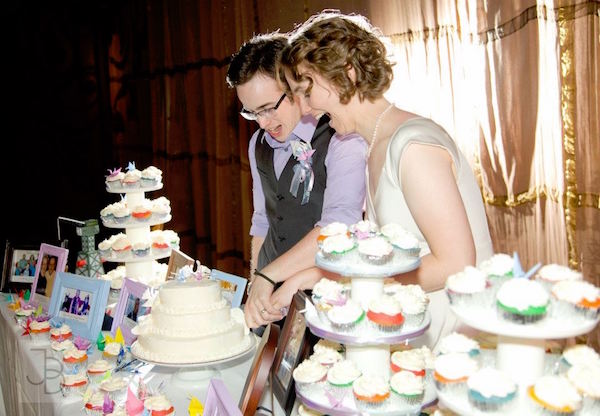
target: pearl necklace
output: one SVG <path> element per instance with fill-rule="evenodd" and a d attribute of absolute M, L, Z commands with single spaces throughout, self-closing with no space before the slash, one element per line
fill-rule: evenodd
<path fill-rule="evenodd" d="M 366 156 L 368 161 L 369 158 L 372 150 L 373 149 L 376 142 L 379 125 L 384 115 L 395 105 L 391 102 L 388 107 L 379 114 L 376 120 L 376 121 L 371 141 Z"/>

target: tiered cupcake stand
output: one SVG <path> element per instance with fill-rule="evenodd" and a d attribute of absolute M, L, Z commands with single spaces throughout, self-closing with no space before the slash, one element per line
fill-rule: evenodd
<path fill-rule="evenodd" d="M 366 319 L 351 332 L 341 332 L 331 327 L 330 323 L 322 321 L 311 301 L 307 301 L 305 315 L 307 325 L 316 336 L 344 344 L 346 359 L 353 361 L 363 374 L 376 374 L 387 380 L 391 378 L 390 355 L 390 345 L 407 342 L 426 333 L 431 321 L 429 311 L 419 326 L 409 326 L 405 324 L 399 332 L 386 334 L 369 326 Z M 395 255 L 392 261 L 384 265 L 373 265 L 362 262 L 356 253 L 350 253 L 338 261 L 326 259 L 319 252 L 316 257 L 316 265 L 325 270 L 339 274 L 351 280 L 351 298 L 366 310 L 370 301 L 384 295 L 384 279 L 390 276 L 407 272 L 415 269 L 421 264 L 418 257 Z M 325 414 L 334 415 L 355 415 L 364 413 L 357 409 L 351 392 L 341 399 L 333 400 L 325 383 L 320 383 L 308 392 L 296 391 L 297 397 L 307 406 Z M 409 406 L 391 398 L 382 406 L 376 410 L 370 411 L 370 415 L 418 415 L 422 408 L 430 405 L 436 400 L 435 389 L 431 381 L 427 381 L 425 395 L 421 404 Z"/>
<path fill-rule="evenodd" d="M 546 340 L 575 337 L 590 332 L 600 320 L 561 315 L 550 307 L 547 316 L 538 322 L 531 324 L 521 324 L 509 322 L 498 316 L 495 307 L 464 305 L 451 305 L 452 310 L 462 322 L 475 329 L 498 335 L 496 351 L 482 351 L 481 362 L 488 366 L 493 366 L 507 373 L 519 386 L 516 400 L 508 406 L 499 410 L 496 414 L 509 414 L 522 415 L 531 413 L 530 401 L 525 390 L 541 376 L 556 373 L 559 365 L 560 356 L 544 352 Z M 437 392 L 441 404 L 460 415 L 490 415 L 473 407 L 468 400 L 467 391 L 465 389 L 455 392 Z M 584 415 L 581 411 L 577 415 Z"/>
<path fill-rule="evenodd" d="M 170 248 L 157 251 L 151 246 L 149 255 L 141 256 L 134 255 L 132 250 L 125 256 L 121 257 L 112 253 L 111 256 L 104 257 L 104 261 L 125 263 L 126 272 L 126 276 L 147 284 L 156 279 L 154 275 L 153 266 L 155 260 L 166 258 L 170 256 L 171 252 Z M 108 228 L 125 229 L 125 233 L 132 245 L 140 241 L 149 241 L 151 244 L 150 233 L 150 227 L 154 225 L 163 224 L 171 220 L 170 214 L 163 219 L 155 220 L 150 219 L 145 221 L 141 221 L 131 217 L 126 222 L 120 223 L 116 223 L 103 221 L 103 225 Z M 145 192 L 149 192 L 162 189 L 163 185 L 161 182 L 156 185 L 151 187 L 127 188 L 124 187 L 118 190 L 106 189 L 108 193 L 127 194 L 127 206 L 134 207 L 137 205 L 142 204 L 145 198 Z"/>

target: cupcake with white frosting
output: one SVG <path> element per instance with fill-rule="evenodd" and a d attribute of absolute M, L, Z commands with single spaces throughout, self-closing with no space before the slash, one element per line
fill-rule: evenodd
<path fill-rule="evenodd" d="M 132 252 L 135 257 L 145 257 L 149 255 L 150 251 L 150 243 L 147 241 L 139 241 L 141 242 L 136 242 L 132 247 Z"/>
<path fill-rule="evenodd" d="M 100 384 L 100 391 L 104 393 L 108 393 L 110 398 L 117 404 L 121 404 L 125 402 L 126 395 L 128 383 L 123 377 L 114 376 L 102 381 Z"/>
<path fill-rule="evenodd" d="M 345 255 L 355 249 L 356 245 L 352 238 L 351 238 L 346 235 L 335 235 L 326 238 L 323 242 L 321 249 L 321 252 L 324 258 L 334 261 L 341 259 Z"/>
<path fill-rule="evenodd" d="M 171 212 L 170 204 L 161 203 L 154 200 L 151 204 L 152 219 L 159 221 L 165 220 Z"/>
<path fill-rule="evenodd" d="M 567 369 L 572 366 L 583 365 L 600 365 L 600 356 L 595 350 L 588 346 L 583 344 L 579 344 L 566 348 L 563 352 L 561 356 L 561 362 L 566 365 Z"/>
<path fill-rule="evenodd" d="M 115 367 L 113 363 L 111 363 L 107 360 L 99 359 L 90 364 L 87 369 L 87 373 L 89 378 L 92 383 L 99 383 L 103 379 L 107 372 L 112 371 Z"/>
<path fill-rule="evenodd" d="M 499 411 L 502 409 L 516 397 L 517 389 L 516 383 L 508 377 L 508 375 L 501 371 L 496 369 L 486 367 L 476 372 L 469 377 L 467 381 L 469 403 L 476 408 L 485 412 L 490 411 Z"/>
<path fill-rule="evenodd" d="M 423 400 L 425 387 L 423 377 L 416 376 L 414 373 L 407 371 L 400 371 L 393 375 L 390 380 L 390 385 L 391 391 L 399 397 L 403 403 L 410 405 L 420 404 Z"/>
<path fill-rule="evenodd" d="M 114 222 L 118 224 L 123 224 L 127 223 L 130 219 L 131 217 L 131 213 L 130 209 L 125 206 L 122 206 L 117 209 L 114 210 L 113 213 Z"/>
<path fill-rule="evenodd" d="M 150 166 L 141 171 L 141 177 L 140 181 L 142 187 L 154 187 L 158 185 L 162 180 L 162 171 L 154 166 Z"/>
<path fill-rule="evenodd" d="M 327 313 L 333 306 L 346 304 L 347 296 L 345 295 L 343 286 L 339 283 L 337 281 L 325 278 L 322 278 L 313 286 L 311 298 L 317 312 L 322 321 L 327 322 Z"/>
<path fill-rule="evenodd" d="M 472 357 L 479 355 L 480 351 L 480 347 L 478 342 L 462 334 L 455 332 L 453 332 L 442 338 L 438 346 L 439 354 L 460 353 L 465 353 Z"/>
<path fill-rule="evenodd" d="M 127 172 L 123 178 L 122 183 L 125 188 L 134 189 L 141 187 L 140 186 L 142 173 L 134 166 L 129 168 Z"/>
<path fill-rule="evenodd" d="M 425 362 L 425 357 L 420 349 L 407 349 L 409 350 L 396 351 L 391 354 L 390 362 L 391 368 L 393 372 L 409 371 L 419 377 L 423 377 L 426 375 Z"/>
<path fill-rule="evenodd" d="M 381 296 L 381 297 L 371 300 L 366 315 L 370 324 L 378 330 L 386 333 L 398 331 L 403 327 L 404 319 L 400 302 L 393 297 L 386 295 Z"/>
<path fill-rule="evenodd" d="M 346 224 L 339 222 L 333 222 L 321 228 L 317 240 L 319 248 L 321 248 L 325 239 L 332 236 L 336 235 L 340 235 L 349 236 L 348 227 Z"/>
<path fill-rule="evenodd" d="M 180 244 L 180 238 L 176 232 L 172 230 L 163 230 L 162 233 L 163 238 L 165 239 L 171 248 L 178 248 Z"/>
<path fill-rule="evenodd" d="M 49 341 L 49 335 L 51 328 L 50 324 L 48 320 L 44 320 L 38 321 L 34 319 L 34 320 L 29 323 L 29 333 L 32 340 L 36 343 L 43 343 Z"/>
<path fill-rule="evenodd" d="M 362 260 L 370 264 L 379 265 L 384 265 L 393 259 L 393 247 L 385 238 L 376 236 L 375 237 L 371 237 L 360 240 L 358 244 L 358 251 Z"/>
<path fill-rule="evenodd" d="M 379 230 L 376 224 L 368 220 L 363 220 L 349 226 L 349 231 L 351 236 L 357 240 L 361 240 L 375 236 Z"/>
<path fill-rule="evenodd" d="M 513 257 L 503 253 L 499 253 L 493 255 L 493 256 L 479 264 L 478 268 L 487 275 L 488 279 L 494 288 L 494 291 L 500 285 L 513 277 L 513 269 L 515 263 Z"/>
<path fill-rule="evenodd" d="M 54 357 L 59 360 L 62 360 L 63 356 L 63 352 L 69 349 L 74 348 L 74 346 L 73 342 L 69 339 L 63 339 L 65 340 L 57 341 L 51 341 L 51 350 L 53 354 Z"/>
<path fill-rule="evenodd" d="M 313 347 L 313 351 L 316 353 L 322 350 L 331 350 L 336 351 L 340 353 L 344 352 L 344 347 L 340 344 L 334 341 L 320 338 L 317 342 Z"/>
<path fill-rule="evenodd" d="M 79 393 L 83 393 L 87 388 L 88 384 L 88 380 L 86 376 L 85 371 L 81 371 L 73 374 L 61 374 L 60 386 L 62 394 L 66 397 L 72 394 Z"/>
<path fill-rule="evenodd" d="M 452 353 L 438 356 L 435 361 L 435 370 L 433 376 L 436 388 L 441 391 L 452 391 L 456 393 L 466 390 L 466 383 L 468 379 L 478 368 L 477 362 L 466 354 L 462 353 Z"/>
<path fill-rule="evenodd" d="M 50 337 L 51 341 L 60 341 L 71 338 L 72 336 L 72 332 L 70 326 L 66 324 L 62 324 L 61 326 L 54 328 L 50 329 Z"/>
<path fill-rule="evenodd" d="M 552 286 L 551 292 L 554 303 L 554 315 L 568 318 L 572 316 L 579 316 L 588 319 L 596 319 L 600 313 L 600 288 L 582 280 L 563 280 L 556 283 Z"/>
<path fill-rule="evenodd" d="M 321 348 L 310 356 L 309 359 L 315 361 L 328 368 L 332 366 L 336 363 L 343 360 L 343 357 L 341 353 L 332 349 Z"/>
<path fill-rule="evenodd" d="M 426 311 L 429 304 L 429 298 L 419 285 L 405 285 L 399 284 L 394 290 L 393 297 L 400 302 L 400 303 L 405 320 L 404 324 L 410 326 L 417 326 L 421 325 L 425 317 Z"/>
<path fill-rule="evenodd" d="M 34 311 L 33 307 L 26 305 L 25 307 L 17 309 L 15 312 L 15 318 L 19 326 L 24 326 L 28 318 L 32 315 L 33 315 Z"/>
<path fill-rule="evenodd" d="M 535 276 L 536 280 L 543 284 L 549 291 L 555 283 L 566 280 L 582 280 L 583 276 L 581 272 L 569 268 L 569 267 L 557 264 L 547 264 L 540 268 Z"/>
<path fill-rule="evenodd" d="M 315 384 L 324 381 L 326 378 L 328 368 L 313 360 L 307 359 L 298 365 L 294 370 L 292 374 L 297 388 L 299 392 L 304 393 L 311 391 L 315 386 Z"/>
<path fill-rule="evenodd" d="M 110 342 L 105 345 L 103 352 L 103 355 L 104 359 L 114 364 L 117 360 L 117 358 L 123 348 L 122 344 L 121 344 L 117 342 Z"/>
<path fill-rule="evenodd" d="M 583 398 L 581 413 L 584 414 L 600 414 L 600 363 L 588 365 L 577 365 L 570 368 L 567 373 L 567 377 Z"/>
<path fill-rule="evenodd" d="M 550 375 L 538 378 L 533 385 L 528 387 L 527 392 L 532 404 L 532 409 L 554 415 L 572 415 L 580 409 L 582 404 L 582 399 L 576 388 L 563 376 L 559 376 Z"/>
<path fill-rule="evenodd" d="M 381 376 L 370 374 L 364 374 L 355 380 L 352 387 L 356 405 L 359 410 L 368 411 L 373 411 L 383 406 L 388 400 L 390 396 L 390 390 L 388 382 Z"/>
<path fill-rule="evenodd" d="M 401 227 L 399 224 L 391 223 L 381 227 L 381 232 L 388 240 L 396 250 L 405 255 L 412 256 L 418 256 L 420 252 L 420 244 L 418 239 L 415 235 Z"/>
<path fill-rule="evenodd" d="M 339 396 L 343 396 L 352 390 L 353 383 L 357 378 L 361 376 L 361 372 L 352 361 L 348 360 L 337 361 L 328 371 L 327 376 L 327 382 L 329 389 Z"/>
<path fill-rule="evenodd" d="M 175 409 L 171 403 L 165 395 L 156 395 L 148 398 L 144 400 L 144 410 L 147 410 L 151 416 L 170 416 L 175 414 Z"/>
<path fill-rule="evenodd" d="M 72 348 L 64 351 L 62 360 L 65 371 L 72 373 L 72 372 L 79 371 L 86 368 L 88 358 L 87 354 L 85 350 L 80 350 L 76 348 Z"/>
<path fill-rule="evenodd" d="M 365 313 L 361 306 L 352 300 L 348 300 L 344 305 L 331 307 L 332 309 L 328 311 L 327 316 L 331 324 L 332 328 L 341 332 L 351 332 L 362 322 L 365 316 Z"/>
<path fill-rule="evenodd" d="M 93 393 L 84 404 L 85 413 L 89 416 L 103 416 L 104 414 L 105 394 L 99 391 Z M 109 398 L 108 400 L 110 401 L 112 406 L 114 406 L 114 402 Z"/>
<path fill-rule="evenodd" d="M 461 306 L 485 306 L 490 299 L 489 297 L 487 276 L 479 270 L 471 266 L 466 266 L 464 270 L 449 276 L 447 279 L 445 288 L 451 304 Z"/>
<path fill-rule="evenodd" d="M 121 170 L 121 168 L 116 168 L 112 170 L 109 169 L 109 175 L 107 175 L 105 180 L 106 186 L 108 190 L 118 190 L 122 188 L 122 181 L 125 175 Z"/>
<path fill-rule="evenodd" d="M 528 324 L 537 322 L 546 316 L 549 303 L 549 297 L 547 292 L 539 282 L 529 280 L 522 278 L 514 278 L 507 281 L 501 285 L 496 295 L 496 303 L 499 314 L 503 319 L 520 324 Z"/>

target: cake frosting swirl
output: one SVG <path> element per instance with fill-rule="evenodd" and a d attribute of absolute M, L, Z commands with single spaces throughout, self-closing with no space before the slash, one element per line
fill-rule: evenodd
<path fill-rule="evenodd" d="M 544 403 L 547 404 L 556 409 L 571 409 L 571 411 L 575 411 L 581 407 L 581 397 L 574 386 L 564 377 L 560 376 L 543 376 L 536 380 L 533 389 L 535 396 Z"/>
<path fill-rule="evenodd" d="M 440 354 L 455 353 L 471 353 L 475 351 L 479 351 L 480 347 L 478 342 L 462 334 L 456 332 L 452 332 L 441 340 L 439 344 L 439 350 Z"/>
<path fill-rule="evenodd" d="M 369 374 L 364 374 L 355 380 L 353 384 L 353 390 L 355 394 L 363 397 L 386 396 L 389 392 L 389 384 L 380 376 Z"/>
<path fill-rule="evenodd" d="M 564 280 L 580 280 L 584 278 L 581 272 L 573 270 L 566 266 L 555 264 L 548 264 L 540 268 L 537 274 L 537 277 L 545 281 L 552 282 L 556 282 Z"/>
<path fill-rule="evenodd" d="M 479 269 L 488 275 L 495 276 L 512 276 L 514 264 L 514 259 L 510 256 L 506 254 L 502 253 L 498 253 L 493 255 L 492 257 L 484 261 L 479 265 Z"/>
<path fill-rule="evenodd" d="M 600 363 L 594 363 L 596 364 L 586 365 L 579 364 L 571 367 L 567 372 L 567 379 L 573 384 L 577 390 L 585 396 L 591 397 L 596 400 L 600 400 Z"/>
<path fill-rule="evenodd" d="M 543 307 L 547 306 L 549 302 L 549 298 L 548 294 L 541 285 L 537 282 L 521 278 L 514 278 L 502 284 L 499 289 L 496 297 L 499 302 L 508 307 L 516 309 L 520 311 L 524 311 L 531 307 Z"/>
<path fill-rule="evenodd" d="M 424 386 L 423 377 L 416 376 L 415 374 L 409 371 L 401 371 L 396 373 L 391 377 L 390 382 L 390 386 L 396 393 L 406 395 L 418 395 L 424 392 Z"/>
<path fill-rule="evenodd" d="M 348 360 L 343 360 L 336 363 L 328 370 L 327 375 L 327 381 L 332 384 L 337 385 L 342 385 L 347 384 L 352 382 L 361 376 L 361 372 L 352 361 Z"/>
<path fill-rule="evenodd" d="M 315 361 L 309 359 L 302 362 L 294 369 L 293 373 L 293 377 L 296 382 L 303 383 L 314 383 L 320 381 L 325 378 L 328 370 L 326 367 Z"/>
<path fill-rule="evenodd" d="M 484 291 L 486 287 L 487 278 L 485 274 L 479 270 L 471 266 L 467 266 L 464 270 L 449 276 L 446 284 L 447 288 L 457 293 L 466 294 L 478 293 Z"/>

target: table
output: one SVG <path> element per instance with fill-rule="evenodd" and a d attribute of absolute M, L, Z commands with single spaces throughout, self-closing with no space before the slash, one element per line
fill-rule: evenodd
<path fill-rule="evenodd" d="M 27 336 L 21 336 L 23 330 L 16 324 L 13 311 L 8 309 L 8 303 L 2 298 L 0 302 L 0 378 L 7 416 L 85 415 L 81 398 L 73 397 L 64 398 L 59 389 L 60 373 L 60 363 L 53 358 L 50 350 L 49 343 L 37 345 Z M 156 388 L 163 380 L 167 380 L 165 393 L 174 406 L 178 415 L 187 415 L 189 402 L 186 391 L 182 390 L 178 384 L 172 382 L 173 376 L 178 369 L 167 367 L 153 367 L 149 374 L 147 386 Z M 220 377 L 225 383 L 234 402 L 238 404 L 254 355 L 250 353 L 239 362 L 229 363 L 219 367 Z M 194 395 L 203 403 L 206 397 L 208 382 L 198 384 L 194 390 Z M 267 385 L 260 405 L 268 409 L 272 409 L 270 389 Z M 275 416 L 280 416 L 285 414 L 275 399 L 273 402 Z M 88 360 L 92 362 L 100 357 L 100 352 L 95 350 Z"/>

